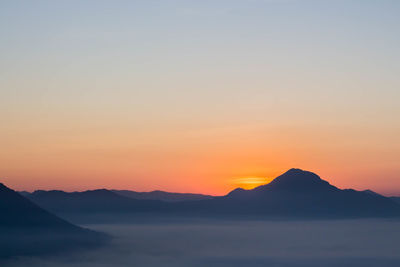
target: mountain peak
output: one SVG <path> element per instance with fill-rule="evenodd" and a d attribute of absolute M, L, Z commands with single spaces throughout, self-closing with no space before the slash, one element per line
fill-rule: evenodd
<path fill-rule="evenodd" d="M 289 191 L 295 193 L 309 193 L 313 192 L 320 193 L 335 191 L 339 189 L 334 186 L 330 185 L 327 181 L 323 180 L 316 174 L 312 172 L 303 170 L 298 168 L 292 168 L 287 171 L 281 175 L 277 177 L 271 182 L 268 184 L 257 187 L 252 191 L 261 192 L 266 190 L 279 191 Z"/>
<path fill-rule="evenodd" d="M 304 194 L 318 193 L 316 194 L 331 192 L 340 190 L 326 181 L 321 179 L 318 175 L 312 172 L 303 170 L 298 168 L 292 168 L 276 178 L 268 184 L 259 186 L 251 190 L 246 190 L 238 188 L 230 192 L 227 196 L 237 196 L 250 195 L 256 192 L 257 196 L 266 194 L 266 192 L 271 193 L 278 193 L 289 192 L 295 194 L 299 193 Z"/>
<path fill-rule="evenodd" d="M 244 192 L 246 192 L 246 190 L 242 188 L 238 187 L 240 188 L 237 188 L 228 193 L 228 197 L 230 195 L 240 194 Z"/>
<path fill-rule="evenodd" d="M 330 191 L 335 190 L 339 190 L 337 188 L 331 185 L 326 181 L 321 179 L 318 175 L 312 172 L 296 168 L 292 168 L 283 174 L 274 179 L 272 182 L 264 187 L 273 188 L 278 190 L 293 191 L 300 191 L 304 192 L 311 191 L 324 191 L 328 190 Z"/>
<path fill-rule="evenodd" d="M 308 171 L 298 168 L 291 168 L 283 174 L 280 176 L 284 176 L 284 175 L 288 176 L 288 175 L 300 177 L 300 176 L 304 177 L 308 176 L 308 178 L 316 178 L 320 179 L 320 177 L 316 174 L 312 172 Z"/>

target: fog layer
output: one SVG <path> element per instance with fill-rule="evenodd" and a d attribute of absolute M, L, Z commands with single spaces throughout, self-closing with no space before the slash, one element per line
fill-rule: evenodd
<path fill-rule="evenodd" d="M 118 225 L 95 225 L 85 226 L 97 230 L 106 232 L 115 237 L 109 246 L 90 251 L 44 258 L 21 258 L 8 263 L 8 266 L 39 266 L 43 267 L 58 266 L 81 266 L 85 267 L 102 266 L 297 266 L 358 266 L 362 267 L 375 266 L 400 266 L 400 220 L 359 220 L 325 221 L 211 221 L 203 221 L 156 223 L 145 223 Z"/>

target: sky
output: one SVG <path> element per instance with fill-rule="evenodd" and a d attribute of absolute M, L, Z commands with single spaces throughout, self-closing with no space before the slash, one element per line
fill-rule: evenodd
<path fill-rule="evenodd" d="M 400 28 L 400 1 L 339 0 L 335 1 L 282 0 L 202 1 L 5 1 L 0 1 L 0 181 L 17 190 L 60 189 L 69 191 L 99 188 L 128 189 L 140 191 L 162 190 L 222 195 L 239 186 L 249 188 L 267 182 L 292 167 L 313 171 L 340 188 L 370 189 L 386 195 L 400 195 Z"/>

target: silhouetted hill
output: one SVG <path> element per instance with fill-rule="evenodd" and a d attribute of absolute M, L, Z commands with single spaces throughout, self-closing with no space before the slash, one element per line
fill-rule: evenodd
<path fill-rule="evenodd" d="M 304 171 L 300 169 L 291 169 L 279 176 L 269 183 L 270 184 L 260 186 L 250 191 L 253 191 L 251 192 L 277 191 L 306 194 L 321 193 L 326 193 L 335 192 L 340 190 L 334 186 L 330 185 L 327 181 L 322 180 L 319 176 L 314 173 L 308 171 Z"/>
<path fill-rule="evenodd" d="M 201 194 L 183 193 L 174 193 L 156 190 L 157 191 L 145 192 L 139 192 L 128 190 L 111 190 L 111 191 L 120 195 L 136 199 L 157 200 L 165 201 L 168 202 L 191 201 L 199 200 L 212 199 L 213 197 L 214 196 Z"/>
<path fill-rule="evenodd" d="M 0 183 L 0 247 L 0 258 L 22 255 L 46 254 L 64 250 L 75 249 L 83 247 L 97 245 L 107 240 L 106 235 L 76 226 L 56 216 L 41 208 L 13 190 Z"/>
<path fill-rule="evenodd" d="M 375 217 L 400 216 L 400 206 L 390 199 L 370 191 L 358 191 L 350 189 L 341 190 L 334 186 L 323 180 L 316 174 L 298 169 L 290 169 L 290 170 L 274 179 L 270 184 L 263 185 L 251 190 L 234 190 L 226 196 L 217 199 L 211 200 L 210 205 L 221 210 L 226 213 L 249 214 L 263 214 L 271 216 L 286 217 Z"/>

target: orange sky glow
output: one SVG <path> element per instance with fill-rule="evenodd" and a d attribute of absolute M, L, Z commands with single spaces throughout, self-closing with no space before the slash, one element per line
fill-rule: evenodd
<path fill-rule="evenodd" d="M 313 133 L 318 136 L 311 135 L 309 129 L 302 131 L 300 127 L 296 131 L 283 127 L 275 131 L 256 126 L 247 126 L 208 130 L 189 130 L 170 133 L 166 132 L 143 136 L 136 132 L 113 132 L 121 129 L 112 128 L 110 132 L 98 131 L 82 135 L 87 129 L 75 130 L 71 132 L 64 128 L 57 129 L 42 127 L 27 134 L 25 132 L 8 136 L 9 140 L 5 143 L 1 154 L 3 182 L 17 190 L 58 189 L 72 191 L 98 188 L 121 189 L 128 189 L 140 191 L 163 190 L 177 192 L 189 192 L 222 195 L 237 187 L 249 189 L 269 181 L 290 168 L 295 167 L 313 171 L 336 186 L 343 188 L 370 189 L 387 194 L 395 194 L 400 184 L 396 174 L 397 163 L 393 160 L 395 154 L 372 143 L 369 138 L 362 139 L 359 131 L 347 129 L 346 135 L 351 141 L 346 141 L 341 134 L 333 134 L 328 127 Z"/>
<path fill-rule="evenodd" d="M 160 190 L 222 195 L 238 187 L 250 188 L 268 181 L 294 167 L 314 172 L 340 188 L 369 189 L 387 195 L 400 195 L 400 77 L 400 23 L 396 1 L 380 4 L 376 1 L 355 1 L 285 1 L 128 1 L 118 5 L 110 1 L 88 2 L 28 1 L 22 5 L 17 1 L 7 1 L 0 10 L 0 35 L 0 181 L 15 190 L 57 189 L 70 191 L 103 188 L 143 191 Z"/>

